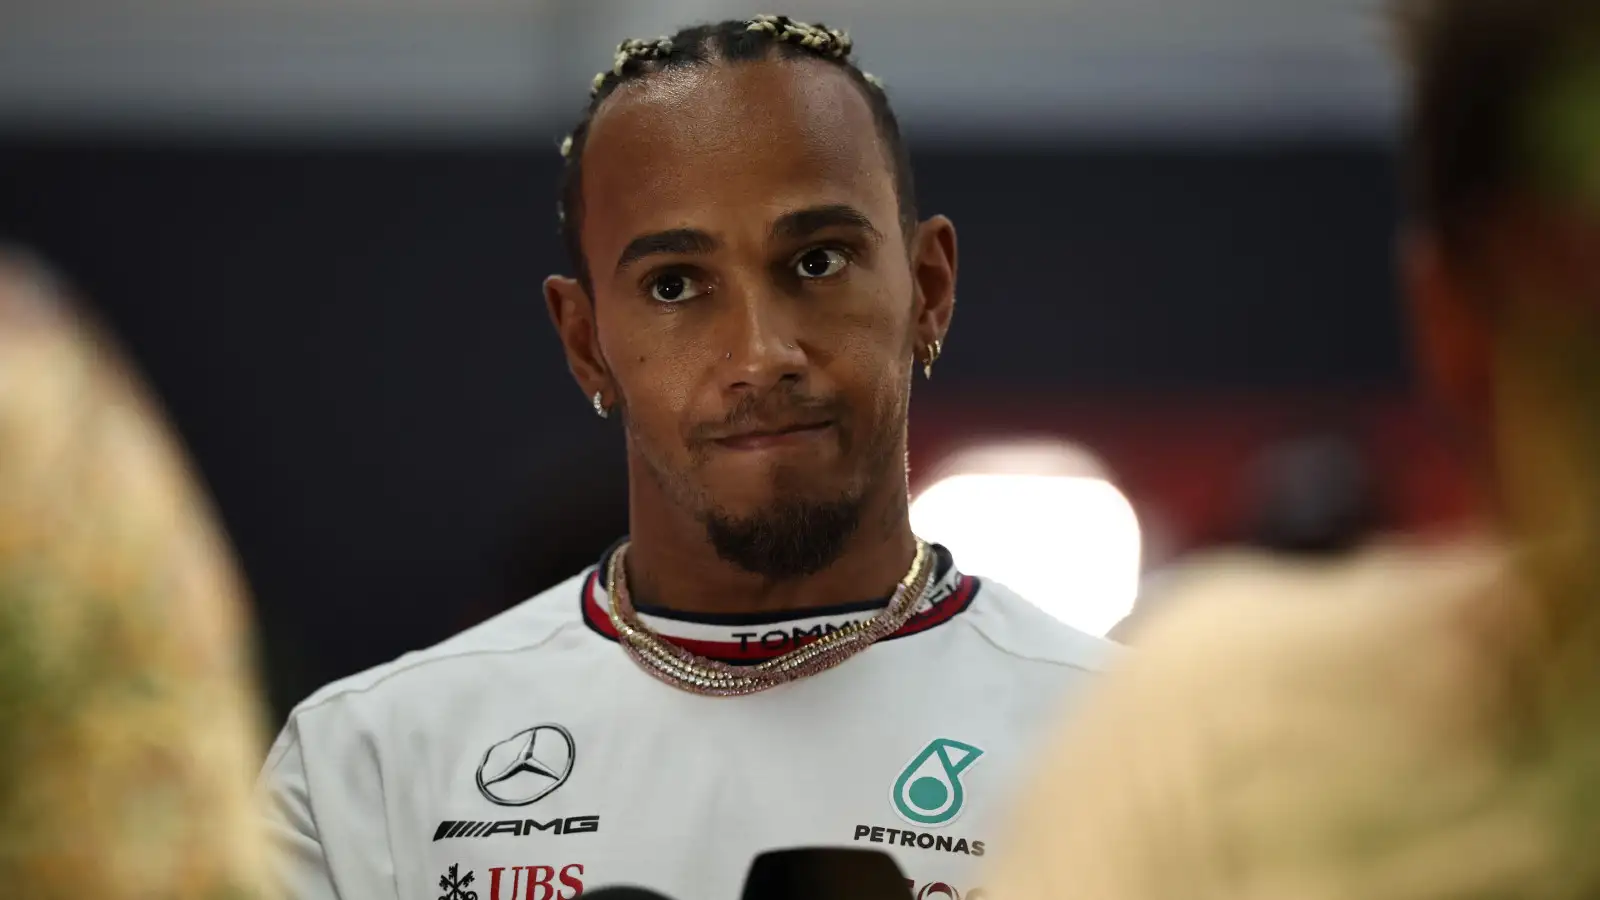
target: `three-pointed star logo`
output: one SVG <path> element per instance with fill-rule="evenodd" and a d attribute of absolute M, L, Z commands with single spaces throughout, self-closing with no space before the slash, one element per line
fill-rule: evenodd
<path fill-rule="evenodd" d="M 557 781 L 562 777 L 559 770 L 539 761 L 535 754 L 535 732 L 531 731 L 526 733 L 523 743 L 517 756 L 499 773 L 484 779 L 485 785 L 493 785 L 525 772 L 541 775 Z"/>
<path fill-rule="evenodd" d="M 484 754 L 476 773 L 477 786 L 484 797 L 497 804 L 507 806 L 522 806 L 532 804 L 560 787 L 571 773 L 575 757 L 575 746 L 572 736 L 564 727 L 554 724 L 543 724 L 525 730 L 491 746 Z"/>

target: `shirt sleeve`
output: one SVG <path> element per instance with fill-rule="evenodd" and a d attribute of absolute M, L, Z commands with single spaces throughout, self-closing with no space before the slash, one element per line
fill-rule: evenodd
<path fill-rule="evenodd" d="M 285 900 L 345 900 L 338 890 L 314 814 L 303 754 L 295 723 L 291 721 L 275 743 L 262 774 L 262 788 L 266 796 L 267 828 L 271 843 L 278 882 Z"/>
<path fill-rule="evenodd" d="M 325 696 L 308 701 L 295 711 L 274 745 L 262 772 L 261 786 L 266 796 L 267 826 L 275 870 L 285 900 L 399 900 L 403 894 L 397 872 L 404 857 L 397 857 L 389 829 L 383 772 L 374 735 L 363 726 L 360 714 L 337 700 Z"/>

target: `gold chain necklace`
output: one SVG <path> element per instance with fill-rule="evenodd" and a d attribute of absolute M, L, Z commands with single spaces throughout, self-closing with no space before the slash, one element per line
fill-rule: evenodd
<path fill-rule="evenodd" d="M 931 580 L 933 555 L 926 543 L 918 539 L 913 564 L 897 586 L 886 607 L 867 620 L 851 623 L 816 640 L 773 659 L 755 665 L 739 666 L 701 657 L 663 639 L 640 622 L 627 589 L 624 562 L 628 544 L 617 548 L 609 563 L 606 582 L 609 617 L 630 657 L 650 674 L 668 684 L 691 693 L 714 696 L 737 696 L 759 692 L 830 669 L 898 630 L 914 614 Z"/>

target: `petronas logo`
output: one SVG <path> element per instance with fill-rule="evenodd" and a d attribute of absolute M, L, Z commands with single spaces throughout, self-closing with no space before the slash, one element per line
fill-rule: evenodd
<path fill-rule="evenodd" d="M 909 823 L 925 826 L 943 826 L 955 820 L 964 808 L 964 791 L 961 779 L 962 773 L 981 757 L 985 751 L 972 745 L 949 739 L 940 738 L 929 743 L 901 772 L 893 786 L 892 803 L 899 816 Z"/>

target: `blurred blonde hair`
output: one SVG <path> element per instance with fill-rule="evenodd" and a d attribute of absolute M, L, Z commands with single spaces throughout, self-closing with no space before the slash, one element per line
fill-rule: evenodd
<path fill-rule="evenodd" d="M 153 405 L 105 339 L 70 310 L 58 286 L 42 265 L 0 247 L 0 884 L 20 898 L 118 900 L 263 897 L 263 856 L 252 780 L 262 745 L 257 697 L 247 658 L 242 588 L 210 510 Z"/>

